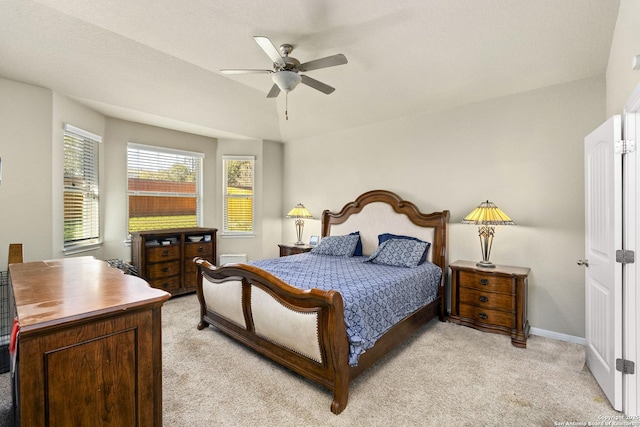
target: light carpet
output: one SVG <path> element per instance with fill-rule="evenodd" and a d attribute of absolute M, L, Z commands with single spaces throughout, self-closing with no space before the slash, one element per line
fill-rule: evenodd
<path fill-rule="evenodd" d="M 526 349 L 513 348 L 508 337 L 480 332 L 474 329 L 434 320 L 405 343 L 351 383 L 348 406 L 338 417 L 330 412 L 332 393 L 282 368 L 232 340 L 212 327 L 197 331 L 199 308 L 195 294 L 171 298 L 163 308 L 163 425 L 175 427 L 275 425 L 281 426 L 555 426 L 561 423 L 601 423 L 604 417 L 622 415 L 613 410 L 584 363 L 584 348 L 579 345 L 530 335 Z M 11 426 L 9 374 L 1 374 L 0 379 L 0 427 Z"/>

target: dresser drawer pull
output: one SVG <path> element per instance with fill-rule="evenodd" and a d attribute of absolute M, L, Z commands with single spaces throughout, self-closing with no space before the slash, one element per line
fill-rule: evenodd
<path fill-rule="evenodd" d="M 163 251 L 162 256 L 162 257 L 166 257 L 169 256 L 169 252 L 170 251 L 167 250 Z"/>
<path fill-rule="evenodd" d="M 201 253 L 205 250 L 204 249 L 203 247 L 199 247 L 197 250 L 197 252 Z"/>
<path fill-rule="evenodd" d="M 489 317 L 488 316 L 486 313 L 482 312 L 480 314 L 479 312 L 479 317 L 484 320 L 485 320 Z"/>
<path fill-rule="evenodd" d="M 485 286 L 489 284 L 489 280 L 487 279 L 480 279 L 480 281 L 479 281 L 481 285 Z"/>
<path fill-rule="evenodd" d="M 162 286 L 163 289 L 165 289 L 170 285 L 167 283 L 163 283 Z"/>
<path fill-rule="evenodd" d="M 484 302 L 488 302 L 489 298 L 483 295 L 479 297 L 479 300 L 484 303 Z"/>
<path fill-rule="evenodd" d="M 162 272 L 167 273 L 165 272 L 169 272 L 169 268 L 168 267 L 164 267 L 163 269 L 162 267 Z"/>

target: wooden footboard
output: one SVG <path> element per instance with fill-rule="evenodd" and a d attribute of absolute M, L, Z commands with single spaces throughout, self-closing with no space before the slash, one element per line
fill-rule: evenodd
<path fill-rule="evenodd" d="M 334 392 L 330 410 L 336 414 L 342 413 L 348 403 L 349 382 L 377 362 L 395 347 L 432 319 L 438 317 L 443 321 L 443 285 L 436 300 L 405 318 L 377 341 L 376 345 L 361 355 L 358 365 L 351 367 L 348 362 L 349 349 L 344 318 L 343 299 L 338 291 L 302 290 L 291 286 L 265 271 L 251 265 L 235 264 L 217 267 L 203 259 L 194 258 L 199 270 L 197 292 L 200 305 L 200 322 L 197 329 L 203 329 L 211 325 L 217 328 L 263 355 Z"/>
<path fill-rule="evenodd" d="M 350 373 L 348 358 L 349 349 L 344 320 L 344 310 L 342 296 L 337 291 L 303 290 L 292 287 L 269 273 L 251 265 L 236 264 L 217 267 L 205 260 L 196 257 L 194 261 L 202 274 L 198 275 L 197 295 L 200 303 L 200 321 L 198 329 L 214 326 L 265 356 L 303 376 L 333 391 L 332 413 L 339 414 L 347 405 Z"/>

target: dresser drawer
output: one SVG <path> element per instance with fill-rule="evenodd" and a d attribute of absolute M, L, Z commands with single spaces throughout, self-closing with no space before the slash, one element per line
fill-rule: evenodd
<path fill-rule="evenodd" d="M 459 285 L 464 287 L 482 290 L 489 292 L 500 292 L 510 294 L 514 293 L 513 285 L 513 281 L 510 277 L 502 275 L 503 276 L 466 271 L 459 271 Z"/>
<path fill-rule="evenodd" d="M 511 312 L 515 311 L 515 299 L 512 295 L 499 293 L 495 293 L 469 288 L 460 288 L 460 292 L 459 299 L 460 303 L 474 305 L 481 308 L 496 309 Z"/>
<path fill-rule="evenodd" d="M 470 319 L 483 324 L 502 326 L 508 328 L 515 328 L 515 319 L 513 314 L 501 311 L 478 307 L 461 303 L 459 306 L 459 317 Z"/>
<path fill-rule="evenodd" d="M 180 275 L 180 261 L 174 261 L 163 263 L 151 264 L 147 266 L 146 276 L 149 280 L 176 275 Z"/>
<path fill-rule="evenodd" d="M 146 254 L 148 263 L 168 261 L 180 258 L 180 247 L 177 245 L 172 245 L 168 246 L 162 246 L 158 247 L 148 248 Z"/>
<path fill-rule="evenodd" d="M 170 292 L 176 291 L 180 289 L 180 276 L 172 276 L 174 277 L 162 278 L 153 280 L 149 280 L 150 286 Z"/>
<path fill-rule="evenodd" d="M 191 261 L 195 257 L 210 257 L 213 252 L 213 244 L 210 242 L 199 242 L 197 243 L 185 243 L 185 261 Z"/>

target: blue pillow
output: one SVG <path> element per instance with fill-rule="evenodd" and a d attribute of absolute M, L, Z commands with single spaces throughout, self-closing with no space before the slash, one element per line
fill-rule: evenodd
<path fill-rule="evenodd" d="M 383 242 L 369 258 L 364 262 L 369 262 L 386 265 L 404 267 L 415 267 L 420 265 L 423 255 L 427 249 L 428 243 L 415 239 L 390 239 Z"/>
<path fill-rule="evenodd" d="M 351 235 L 357 235 L 358 237 L 357 245 L 356 246 L 353 256 L 363 256 L 362 240 L 361 242 L 361 240 L 359 231 L 358 231 L 348 234 Z"/>
<path fill-rule="evenodd" d="M 345 235 L 343 236 L 328 236 L 323 238 L 316 247 L 314 247 L 309 253 L 320 255 L 325 255 L 345 257 L 350 257 L 354 254 L 359 237 L 359 235 Z"/>
<path fill-rule="evenodd" d="M 402 235 L 397 235 L 389 233 L 383 233 L 378 236 L 379 244 L 380 246 L 384 242 L 391 239 L 402 239 L 416 241 L 426 243 L 427 245 L 425 250 L 418 265 L 422 264 L 426 261 L 428 253 L 431 243 L 429 242 L 423 241 L 415 237 Z"/>

